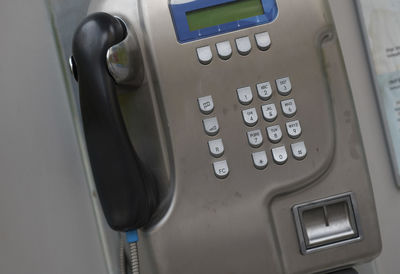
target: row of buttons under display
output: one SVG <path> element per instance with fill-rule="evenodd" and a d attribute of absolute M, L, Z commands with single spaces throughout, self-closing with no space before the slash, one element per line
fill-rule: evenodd
<path fill-rule="evenodd" d="M 261 170 L 266 168 L 268 164 L 268 159 L 266 151 L 253 152 L 252 155 L 253 163 L 256 168 Z M 221 160 L 223 161 L 218 161 L 213 163 L 213 167 L 215 175 L 219 178 L 222 179 L 226 178 L 229 174 L 229 168 L 228 164 L 226 160 Z M 285 146 L 274 148 L 271 150 L 273 159 L 276 164 L 283 165 L 288 159 L 288 155 Z M 307 150 L 304 142 L 299 142 L 297 143 L 291 144 L 291 149 L 293 157 L 297 160 L 303 160 L 307 154 Z"/>
<path fill-rule="evenodd" d="M 233 50 L 230 41 L 222 41 L 224 42 L 217 43 L 216 47 L 218 55 L 221 59 L 225 60 L 229 59 L 232 55 Z M 206 46 L 197 48 L 197 55 L 199 60 L 201 64 L 205 65 L 210 64 L 213 58 L 213 54 L 210 46 Z M 237 38 L 235 41 L 236 47 L 240 55 L 248 55 L 252 48 L 250 39 L 247 35 L 246 37 Z M 264 51 L 268 50 L 271 45 L 271 40 L 268 32 L 261 33 L 255 34 L 256 43 L 259 49 Z"/>

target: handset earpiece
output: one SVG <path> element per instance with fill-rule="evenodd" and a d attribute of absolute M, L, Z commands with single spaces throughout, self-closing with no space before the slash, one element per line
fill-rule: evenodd
<path fill-rule="evenodd" d="M 138 87 L 143 79 L 143 66 L 139 48 L 134 36 L 130 36 L 122 20 L 106 13 L 96 13 L 87 17 L 76 30 L 73 41 L 73 55 L 71 62 L 75 76 L 79 84 L 79 93 L 81 112 L 88 151 L 93 174 L 102 208 L 108 223 L 114 230 L 127 231 L 143 227 L 148 223 L 158 204 L 158 194 L 156 181 L 154 177 L 142 164 L 129 138 L 127 130 L 123 120 L 116 93 L 116 82 Z M 132 45 L 133 55 L 126 54 L 128 48 Z"/>

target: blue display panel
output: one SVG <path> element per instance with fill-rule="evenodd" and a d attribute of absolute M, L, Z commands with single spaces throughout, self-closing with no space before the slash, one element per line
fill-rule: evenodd
<path fill-rule="evenodd" d="M 187 18 L 187 14 L 194 11 L 229 3 L 237 2 L 242 0 L 194 0 L 190 2 L 179 4 L 170 4 L 171 15 L 173 20 L 178 41 L 184 43 L 209 37 L 258 25 L 269 23 L 275 20 L 278 14 L 278 8 L 275 0 L 260 0 L 265 14 L 263 14 L 223 24 L 192 31 L 190 30 Z"/>

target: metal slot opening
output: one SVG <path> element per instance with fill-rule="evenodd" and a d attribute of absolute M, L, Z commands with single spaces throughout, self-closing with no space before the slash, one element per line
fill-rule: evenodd
<path fill-rule="evenodd" d="M 352 194 L 345 194 L 295 206 L 293 209 L 302 253 L 306 254 L 324 248 L 340 245 L 356 240 L 360 239 L 357 219 L 358 213 L 354 205 Z"/>

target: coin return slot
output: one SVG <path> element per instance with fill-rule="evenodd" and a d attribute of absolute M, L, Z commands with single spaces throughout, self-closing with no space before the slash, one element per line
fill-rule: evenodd
<path fill-rule="evenodd" d="M 351 195 L 341 196 L 300 205 L 294 207 L 294 211 L 301 248 L 303 254 L 309 253 L 313 251 L 332 246 L 339 245 L 360 239 L 357 222 L 355 208 L 354 208 Z"/>

